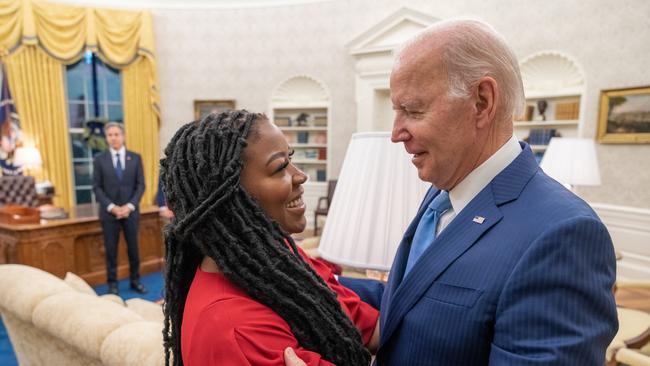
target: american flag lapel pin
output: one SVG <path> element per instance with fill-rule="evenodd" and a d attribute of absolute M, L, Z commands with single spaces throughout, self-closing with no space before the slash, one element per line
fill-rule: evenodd
<path fill-rule="evenodd" d="M 485 221 L 485 218 L 481 216 L 475 216 L 472 221 L 476 223 L 481 224 Z"/>
<path fill-rule="evenodd" d="M 127 156 L 127 160 L 131 160 L 131 156 Z"/>

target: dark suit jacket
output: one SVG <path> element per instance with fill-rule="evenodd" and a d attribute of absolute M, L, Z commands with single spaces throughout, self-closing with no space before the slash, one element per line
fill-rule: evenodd
<path fill-rule="evenodd" d="M 142 160 L 139 154 L 126 150 L 125 163 L 122 180 L 118 179 L 114 168 L 111 155 L 110 150 L 101 153 L 96 156 L 94 160 L 93 183 L 93 190 L 100 207 L 99 210 L 99 215 L 101 219 L 115 217 L 107 211 L 108 204 L 114 203 L 119 206 L 130 203 L 136 208 L 136 212 L 138 212 L 139 202 L 144 192 L 145 187 Z"/>
<path fill-rule="evenodd" d="M 601 221 L 587 204 L 544 173 L 538 166 L 528 145 L 522 144 L 523 152 L 487 185 L 450 223 L 423 254 L 408 275 L 403 277 L 412 239 L 421 216 L 439 190 L 432 188 L 427 194 L 417 215 L 407 230 L 398 249 L 382 299 L 380 321 L 381 339 L 376 361 L 380 365 L 603 365 L 605 358 L 605 351 L 617 330 L 616 309 L 612 289 L 615 279 L 615 258 L 610 236 Z"/>
<path fill-rule="evenodd" d="M 158 188 L 155 199 L 156 203 L 159 207 L 167 206 L 166 201 L 164 194 L 163 187 L 163 183 L 161 179 L 159 177 Z"/>

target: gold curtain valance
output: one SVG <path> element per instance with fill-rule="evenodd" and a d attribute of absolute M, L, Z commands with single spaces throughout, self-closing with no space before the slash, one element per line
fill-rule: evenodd
<path fill-rule="evenodd" d="M 104 61 L 115 67 L 121 68 L 135 60 L 139 54 L 153 56 L 155 52 L 151 16 L 147 11 L 132 11 L 88 8 L 62 4 L 44 2 L 37 0 L 0 0 L 0 53 L 4 54 L 16 52 L 22 44 L 31 45 L 37 44 L 52 56 L 66 63 L 76 62 L 85 50 L 99 51 Z"/>
<path fill-rule="evenodd" d="M 68 132 L 68 120 L 64 87 L 65 69 L 62 64 L 70 64 L 78 61 L 86 50 L 95 51 L 104 62 L 121 70 L 122 78 L 124 117 L 128 148 L 142 155 L 147 189 L 141 201 L 150 205 L 157 189 L 159 152 L 158 141 L 159 121 L 159 100 L 152 20 L 149 12 L 100 9 L 81 7 L 35 0 L 0 0 L 0 60 L 7 64 L 9 81 L 26 139 L 36 144 L 43 154 L 45 172 L 45 178 L 51 180 L 57 188 L 56 204 L 70 211 L 74 198 Z"/>

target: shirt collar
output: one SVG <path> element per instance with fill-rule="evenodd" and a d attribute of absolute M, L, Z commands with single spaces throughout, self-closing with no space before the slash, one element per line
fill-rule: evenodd
<path fill-rule="evenodd" d="M 125 156 L 125 147 L 124 145 L 118 150 L 114 150 L 113 148 L 109 148 L 111 155 L 114 158 L 117 153 L 119 153 L 121 157 L 124 156 Z"/>
<path fill-rule="evenodd" d="M 476 168 L 449 192 L 450 196 L 450 200 L 454 211 L 457 214 L 486 186 L 519 155 L 522 149 L 514 135 L 488 159 Z"/>

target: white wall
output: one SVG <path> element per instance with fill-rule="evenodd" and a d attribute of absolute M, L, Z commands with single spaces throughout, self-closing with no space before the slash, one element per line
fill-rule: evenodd
<path fill-rule="evenodd" d="M 558 50 L 571 56 L 579 62 L 585 74 L 586 92 L 582 100 L 585 122 L 581 129 L 581 136 L 593 138 L 596 133 L 600 90 L 650 84 L 650 0 L 609 1 L 599 0 L 566 1 L 506 0 L 492 1 L 476 0 L 402 1 L 378 0 L 340 0 L 331 2 L 262 8 L 197 10 L 159 9 L 153 10 L 161 90 L 162 121 L 161 146 L 165 146 L 179 125 L 192 119 L 192 100 L 197 99 L 237 99 L 237 106 L 256 111 L 267 111 L 271 91 L 282 81 L 294 75 L 307 74 L 324 81 L 332 96 L 331 177 L 337 177 L 349 138 L 356 128 L 353 58 L 345 47 L 348 41 L 403 6 L 407 6 L 440 19 L 463 15 L 475 15 L 490 23 L 508 39 L 520 59 L 542 50 Z M 648 145 L 598 145 L 603 185 L 599 187 L 579 189 L 579 193 L 589 201 L 646 208 L 650 206 L 650 149 Z"/>

